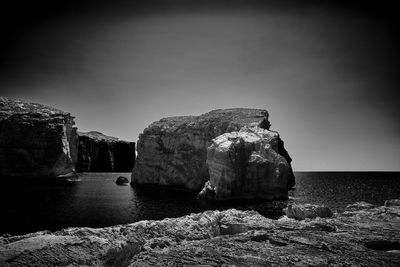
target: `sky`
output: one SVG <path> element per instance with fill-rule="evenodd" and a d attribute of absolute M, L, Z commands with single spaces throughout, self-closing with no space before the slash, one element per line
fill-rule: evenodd
<path fill-rule="evenodd" d="M 272 129 L 279 132 L 293 160 L 292 165 L 295 171 L 365 171 L 400 170 L 400 107 L 397 103 L 400 96 L 398 44 L 394 10 L 385 0 L 378 5 L 365 1 L 334 1 L 211 1 L 157 0 L 141 2 L 135 1 L 70 1 L 57 5 L 38 0 L 7 7 L 2 12 L 2 42 L 0 48 L 0 96 L 13 97 L 49 105 L 73 113 L 79 131 L 95 130 L 126 140 L 137 141 L 139 133 L 152 122 L 165 117 L 180 115 L 199 115 L 214 109 L 238 107 L 260 108 L 269 110 Z"/>

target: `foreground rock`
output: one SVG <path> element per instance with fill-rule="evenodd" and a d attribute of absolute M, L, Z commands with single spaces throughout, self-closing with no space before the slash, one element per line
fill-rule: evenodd
<path fill-rule="evenodd" d="M 219 141 L 211 141 L 215 138 L 231 138 L 228 136 L 218 137 L 226 133 L 238 132 L 244 127 L 258 127 L 265 130 L 265 137 L 271 138 L 271 147 L 262 151 L 257 151 L 250 149 L 246 149 L 246 153 L 258 152 L 270 158 L 262 158 L 261 161 L 269 161 L 262 165 L 262 174 L 256 175 L 254 185 L 258 185 L 263 176 L 266 184 L 273 185 L 267 191 L 272 192 L 275 186 L 280 189 L 284 183 L 285 191 L 283 195 L 287 196 L 287 188 L 291 188 L 294 184 L 294 176 L 290 165 L 291 159 L 285 149 L 277 133 L 269 131 L 270 124 L 268 118 L 268 111 L 256 109 L 227 109 L 225 110 L 215 110 L 200 116 L 186 116 L 165 118 L 153 123 L 139 136 L 137 161 L 132 174 L 132 184 L 149 184 L 183 188 L 193 191 L 199 192 L 210 178 L 209 167 L 211 166 L 211 180 L 209 184 L 211 189 L 219 188 L 215 194 L 216 198 L 225 198 L 249 196 L 249 192 L 241 193 L 237 191 L 238 187 L 234 185 L 233 190 L 225 189 L 232 185 L 228 184 L 242 175 L 249 177 L 254 175 L 255 168 L 259 166 L 256 159 L 252 160 L 242 159 L 240 152 L 235 159 L 240 166 L 242 172 L 246 172 L 245 165 L 249 165 L 249 173 L 239 173 L 226 179 L 222 178 L 218 183 L 213 183 L 223 175 L 220 170 L 224 169 L 227 171 L 232 170 L 232 166 L 223 166 L 227 161 L 219 162 L 217 158 L 211 158 L 215 153 L 207 153 L 207 147 Z M 255 195 L 274 199 L 274 194 L 271 195 L 264 193 Z M 266 145 L 270 142 L 259 141 Z M 274 174 L 277 169 L 280 174 Z M 229 174 L 224 172 L 224 178 Z M 253 186 L 249 184 L 246 190 Z M 206 164 L 207 159 L 210 164 Z"/>
<path fill-rule="evenodd" d="M 228 265 L 251 266 L 289 266 L 399 266 L 400 262 L 399 246 L 400 242 L 400 206 L 383 206 L 372 208 L 354 210 L 328 218 L 318 218 L 299 221 L 285 216 L 278 220 L 268 219 L 253 211 L 228 210 L 224 211 L 208 211 L 179 218 L 159 221 L 143 221 L 131 224 L 96 229 L 90 228 L 70 228 L 56 232 L 40 232 L 23 236 L 0 238 L 0 266 L 7 266 L 79 266 L 185 266 L 190 265 L 215 266 Z"/>
<path fill-rule="evenodd" d="M 303 220 L 309 218 L 313 219 L 318 217 L 323 218 L 329 218 L 333 216 L 333 213 L 328 207 L 324 206 L 315 205 L 307 204 L 299 205 L 293 204 L 289 204 L 285 211 L 286 216 L 289 218 L 293 218 L 297 220 Z"/>
<path fill-rule="evenodd" d="M 107 136 L 99 132 L 92 131 L 86 133 L 82 132 L 78 132 L 79 138 L 77 170 L 79 172 L 131 172 L 135 161 L 135 143 L 124 141 L 114 137 Z"/>
<path fill-rule="evenodd" d="M 385 206 L 400 206 L 400 199 L 393 199 L 389 200 L 386 200 L 385 202 Z"/>
<path fill-rule="evenodd" d="M 14 99 L 0 97 L 0 177 L 18 177 L 22 176 L 31 177 L 40 177 L 73 176 L 74 172 L 74 167 L 77 160 L 77 150 L 78 138 L 76 130 L 74 126 L 74 118 L 69 113 L 47 106 L 39 104 L 26 102 Z"/>

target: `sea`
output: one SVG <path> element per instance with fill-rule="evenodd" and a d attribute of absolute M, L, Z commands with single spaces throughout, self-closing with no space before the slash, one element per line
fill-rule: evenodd
<path fill-rule="evenodd" d="M 197 200 L 195 195 L 183 191 L 154 187 L 137 187 L 128 185 L 120 186 L 115 183 L 117 177 L 122 176 L 130 178 L 130 173 L 81 173 L 79 181 L 69 182 L 31 182 L 22 180 L 9 183 L 3 183 L 0 188 L 0 200 L 1 220 L 0 235 L 16 235 L 45 230 L 55 231 L 66 227 L 103 227 L 136 222 L 142 220 L 157 220 L 169 217 L 177 217 L 212 209 L 222 210 L 232 208 L 247 210 L 256 210 L 266 217 L 276 219 L 283 215 L 282 209 L 286 207 L 289 202 L 300 203 L 323 204 L 328 206 L 335 211 L 343 211 L 347 204 L 363 201 L 382 206 L 387 199 L 400 198 L 400 172 L 295 172 L 296 184 L 295 189 L 289 192 L 289 200 L 271 201 L 246 201 L 212 202 Z"/>

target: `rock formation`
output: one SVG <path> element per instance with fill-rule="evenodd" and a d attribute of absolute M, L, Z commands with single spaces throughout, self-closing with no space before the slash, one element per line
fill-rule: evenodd
<path fill-rule="evenodd" d="M 400 266 L 400 206 L 383 206 L 364 209 L 362 205 L 354 211 L 354 204 L 350 209 L 341 214 L 336 214 L 331 218 L 317 218 L 298 221 L 284 216 L 278 220 L 267 219 L 254 211 L 240 211 L 232 209 L 223 211 L 207 211 L 178 218 L 169 218 L 159 221 L 142 221 L 131 224 L 95 229 L 91 228 L 69 228 L 52 233 L 47 231 L 20 236 L 0 237 L 0 266 L 194 266 L 317 266 Z"/>
<path fill-rule="evenodd" d="M 287 196 L 287 189 L 294 186 L 294 176 L 290 165 L 291 159 L 284 148 L 283 143 L 276 132 L 269 131 L 270 125 L 268 118 L 269 114 L 266 110 L 237 108 L 233 109 L 217 110 L 198 116 L 169 117 L 153 123 L 140 134 L 137 148 L 138 152 L 136 164 L 132 174 L 132 184 L 150 184 L 184 188 L 198 193 L 209 179 L 210 181 L 207 185 L 212 189 L 221 188 L 215 194 L 216 198 L 248 197 L 252 196 L 270 199 Z M 228 165 L 221 166 L 222 161 L 218 162 L 220 154 L 214 152 L 219 150 L 216 144 L 223 139 L 236 138 L 238 143 L 230 148 L 238 150 L 245 135 L 249 141 L 234 157 L 235 163 L 228 162 L 229 152 L 223 160 Z M 244 192 L 238 192 L 240 186 L 247 182 L 248 184 Z M 263 183 L 263 194 L 256 187 Z M 250 141 L 258 135 L 258 141 Z M 222 174 L 224 178 L 215 184 Z M 207 149 L 211 144 L 211 148 L 207 155 Z M 222 184 L 225 180 L 227 184 Z M 226 170 L 223 174 L 222 169 Z"/>
<path fill-rule="evenodd" d="M 400 206 L 400 199 L 390 199 L 392 200 L 388 200 L 385 202 L 385 206 Z"/>
<path fill-rule="evenodd" d="M 125 177 L 121 176 L 119 176 L 116 181 L 117 186 L 118 185 L 122 185 L 129 184 L 129 179 Z"/>
<path fill-rule="evenodd" d="M 0 177 L 10 177 L 21 176 L 41 178 L 47 177 L 64 176 L 74 172 L 74 168 L 77 158 L 77 148 L 78 138 L 76 130 L 74 126 L 74 117 L 69 113 L 40 104 L 26 102 L 14 99 L 0 97 Z"/>
<path fill-rule="evenodd" d="M 277 199 L 287 197 L 287 188 L 289 179 L 293 174 L 290 166 L 284 157 L 278 154 L 278 147 L 279 137 L 278 133 L 261 128 L 257 126 L 252 127 L 244 126 L 240 131 L 227 133 L 221 135 L 211 140 L 211 144 L 207 149 L 207 164 L 209 171 L 210 179 L 198 196 L 201 198 L 220 199 L 248 198 Z"/>
<path fill-rule="evenodd" d="M 78 132 L 79 139 L 78 154 L 78 160 L 76 168 L 78 172 L 131 172 L 135 161 L 135 143 L 124 141 L 114 137 L 107 136 L 99 132 L 92 131 L 86 133 L 82 132 Z"/>
<path fill-rule="evenodd" d="M 307 218 L 309 218 L 313 219 L 317 217 L 325 218 L 326 217 L 332 217 L 333 213 L 328 207 L 324 206 L 315 205 L 307 204 L 299 205 L 293 204 L 289 204 L 287 208 L 285 209 L 285 213 L 288 218 L 293 218 L 299 220 L 303 220 Z"/>

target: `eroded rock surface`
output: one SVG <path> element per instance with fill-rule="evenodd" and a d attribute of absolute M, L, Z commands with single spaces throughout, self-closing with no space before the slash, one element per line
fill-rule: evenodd
<path fill-rule="evenodd" d="M 198 196 L 201 198 L 222 199 L 246 198 L 249 199 L 253 198 L 272 199 L 287 198 L 288 184 L 293 174 L 290 165 L 284 157 L 280 155 L 278 146 L 279 136 L 277 132 L 271 131 L 256 126 L 250 127 L 245 125 L 242 130 L 223 134 L 211 140 L 211 144 L 207 149 L 207 164 L 210 175 L 210 179 Z"/>
<path fill-rule="evenodd" d="M 77 158 L 77 150 L 78 138 L 76 130 L 74 126 L 74 117 L 69 113 L 47 106 L 40 104 L 27 102 L 15 99 L 0 97 L 0 177 L 16 177 L 20 176 L 29 177 L 54 177 L 73 173 Z"/>
<path fill-rule="evenodd" d="M 148 184 L 178 187 L 198 192 L 203 188 L 205 183 L 210 179 L 209 171 L 206 163 L 207 157 L 207 148 L 212 142 L 211 140 L 225 133 L 235 132 L 239 131 L 245 126 L 256 126 L 269 130 L 270 124 L 267 111 L 258 109 L 226 109 L 224 110 L 215 110 L 199 116 L 186 116 L 165 118 L 153 123 L 139 136 L 137 161 L 132 174 L 132 184 Z M 276 136 L 275 151 L 283 157 L 289 167 L 287 181 L 287 186 L 291 188 L 294 184 L 294 176 L 290 166 L 290 158 L 283 146 L 283 142 Z"/>
<path fill-rule="evenodd" d="M 135 143 L 121 140 L 117 138 L 105 135 L 99 132 L 92 131 L 90 132 L 78 132 L 79 139 L 78 154 L 78 160 L 76 168 L 78 172 L 131 172 L 133 168 L 135 160 Z"/>
<path fill-rule="evenodd" d="M 240 211 L 231 209 L 223 211 L 208 211 L 173 219 L 168 218 L 160 221 L 143 221 L 131 224 L 96 229 L 90 228 L 70 228 L 55 232 L 40 232 L 26 235 L 0 238 L 0 266 L 85 266 L 110 266 L 112 261 L 117 266 L 186 266 L 190 265 L 213 266 L 229 265 L 238 266 L 363 266 L 400 266 L 400 256 L 398 252 L 400 244 L 400 206 L 382 206 L 356 210 L 352 209 L 346 214 L 336 214 L 331 218 L 315 218 L 298 221 L 285 216 L 277 220 L 268 219 L 253 211 Z"/>
<path fill-rule="evenodd" d="M 333 213 L 330 208 L 324 206 L 308 204 L 297 205 L 295 204 L 289 204 L 287 208 L 285 209 L 285 213 L 288 218 L 293 218 L 299 220 L 303 220 L 307 218 L 311 218 L 312 219 L 318 217 L 324 218 L 327 217 L 332 217 Z"/>
<path fill-rule="evenodd" d="M 386 200 L 385 202 L 385 206 L 400 206 L 400 199 L 389 199 L 391 200 Z"/>

